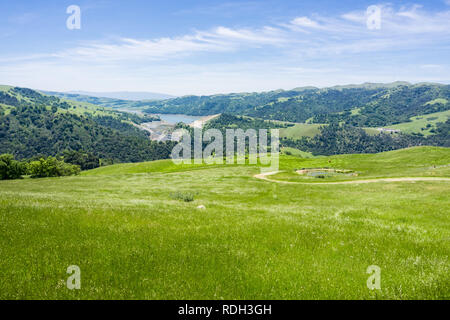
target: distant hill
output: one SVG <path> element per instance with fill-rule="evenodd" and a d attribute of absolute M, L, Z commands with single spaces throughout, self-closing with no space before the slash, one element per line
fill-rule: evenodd
<path fill-rule="evenodd" d="M 143 100 L 164 100 L 168 99 L 175 98 L 175 96 L 165 94 L 149 92 L 129 92 L 125 91 L 121 92 L 96 92 L 76 91 L 72 91 L 68 94 L 75 94 L 95 97 L 102 98 L 106 98 L 122 100 L 138 101 Z"/>
<path fill-rule="evenodd" d="M 83 103 L 87 103 L 99 106 L 117 109 L 124 108 L 128 107 L 134 103 L 133 101 L 116 99 L 103 97 L 98 97 L 86 95 L 77 94 L 73 93 L 66 93 L 51 91 L 40 91 L 43 93 L 49 95 L 58 97 L 64 99 L 81 102 Z"/>
<path fill-rule="evenodd" d="M 171 99 L 176 97 L 162 94 L 141 92 L 122 92 L 104 93 L 86 92 L 80 91 L 68 92 L 42 91 L 42 93 L 70 100 L 89 103 L 99 106 L 117 109 L 134 109 L 148 106 L 149 103 L 165 99 Z"/>
<path fill-rule="evenodd" d="M 258 93 L 240 93 L 206 96 L 188 96 L 161 101 L 146 102 L 139 102 L 140 107 L 148 106 L 144 111 L 148 113 L 180 113 L 199 116 L 226 113 L 249 116 L 262 119 L 295 122 L 327 123 L 338 122 L 360 127 L 382 127 L 411 121 L 412 117 L 450 110 L 450 85 L 428 83 L 412 84 L 405 82 L 396 82 L 388 84 L 367 83 L 360 85 L 339 86 L 321 89 L 312 87 L 298 88 L 286 91 L 282 90 Z"/>

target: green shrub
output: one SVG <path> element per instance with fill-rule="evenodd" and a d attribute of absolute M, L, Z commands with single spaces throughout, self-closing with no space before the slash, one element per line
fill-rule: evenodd
<path fill-rule="evenodd" d="M 0 179 L 2 180 L 19 179 L 23 176 L 22 175 L 26 174 L 26 165 L 23 163 L 15 160 L 13 155 L 9 154 L 2 154 L 4 155 L 0 155 Z"/>
<path fill-rule="evenodd" d="M 171 198 L 175 200 L 178 200 L 186 202 L 190 202 L 194 201 L 195 194 L 194 193 L 186 192 L 187 193 L 179 192 L 174 192 L 176 193 L 171 193 Z"/>
<path fill-rule="evenodd" d="M 53 157 L 49 157 L 46 159 L 41 158 L 39 161 L 33 161 L 29 163 L 28 167 L 28 171 L 32 178 L 55 177 L 65 176 L 76 175 L 80 173 L 80 167 L 77 165 L 68 164 Z"/>

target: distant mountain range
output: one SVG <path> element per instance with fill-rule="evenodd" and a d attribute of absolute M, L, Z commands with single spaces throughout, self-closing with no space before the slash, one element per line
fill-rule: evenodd
<path fill-rule="evenodd" d="M 409 122 L 411 117 L 442 112 L 450 110 L 450 85 L 434 83 L 423 83 L 413 84 L 405 82 L 384 83 L 366 83 L 358 85 L 352 84 L 327 88 L 301 87 L 290 90 L 278 90 L 263 92 L 219 94 L 207 96 L 186 96 L 162 100 L 140 100 L 136 101 L 86 95 L 79 93 L 94 94 L 85 92 L 69 93 L 44 92 L 62 98 L 122 110 L 138 110 L 151 114 L 165 113 L 170 114 L 185 114 L 199 116 L 204 116 L 225 113 L 248 116 L 262 119 L 304 123 L 302 122 L 319 123 L 344 122 L 348 124 L 360 127 L 384 127 Z"/>
<path fill-rule="evenodd" d="M 335 122 L 348 124 L 359 127 L 383 127 L 411 121 L 411 117 L 435 113 L 450 110 L 450 85 L 427 83 L 411 84 L 404 81 L 387 84 L 366 83 L 361 85 L 349 85 L 326 88 L 304 87 L 286 91 L 280 90 L 258 93 L 237 93 L 208 96 L 187 96 L 168 100 L 140 103 L 141 107 L 148 106 L 142 111 L 152 114 L 162 113 L 185 114 L 199 116 L 227 113 L 248 116 L 268 120 L 276 120 L 301 123 L 306 122 L 323 124 Z"/>
<path fill-rule="evenodd" d="M 123 100 L 139 101 L 142 100 L 163 100 L 168 99 L 175 98 L 175 96 L 165 94 L 149 92 L 130 92 L 126 91 L 116 92 L 96 92 L 76 91 L 72 91 L 68 93 L 97 97 L 100 97 Z"/>
<path fill-rule="evenodd" d="M 149 100 L 164 100 L 168 99 L 175 98 L 175 96 L 165 94 L 149 92 L 130 92 L 126 91 L 116 92 L 97 92 L 77 91 L 63 92 L 43 91 L 44 93 L 52 95 L 63 96 L 73 95 L 90 97 L 103 98 L 118 100 L 136 101 Z"/>

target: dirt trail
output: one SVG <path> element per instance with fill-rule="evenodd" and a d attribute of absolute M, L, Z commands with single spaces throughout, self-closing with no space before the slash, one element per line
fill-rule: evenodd
<path fill-rule="evenodd" d="M 220 114 L 216 114 L 216 115 L 207 116 L 203 117 L 202 118 L 191 123 L 189 126 L 193 128 L 203 128 L 203 127 L 207 122 L 220 116 Z"/>
<path fill-rule="evenodd" d="M 274 180 L 267 177 L 271 176 L 281 172 L 277 171 L 275 172 L 269 172 L 255 175 L 254 178 L 276 183 L 285 184 L 289 184 L 312 185 L 335 185 L 358 184 L 364 184 L 382 182 L 406 182 L 429 181 L 446 181 L 450 182 L 450 178 L 434 177 L 415 177 L 393 178 L 371 179 L 363 180 L 359 180 L 336 182 L 313 183 L 303 182 L 298 182 L 282 181 Z"/>

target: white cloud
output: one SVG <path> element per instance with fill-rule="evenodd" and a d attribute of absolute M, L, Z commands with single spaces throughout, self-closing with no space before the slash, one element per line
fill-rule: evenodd
<path fill-rule="evenodd" d="M 320 28 L 319 24 L 315 21 L 314 21 L 307 17 L 298 17 L 293 20 L 290 22 L 294 25 L 302 27 L 311 28 Z"/>
<path fill-rule="evenodd" d="M 158 60 L 184 56 L 201 52 L 231 52 L 243 47 L 258 47 L 264 45 L 278 45 L 289 42 L 282 30 L 271 27 L 265 27 L 259 30 L 241 29 L 233 29 L 221 26 L 209 31 L 198 31 L 190 35 L 170 38 L 164 38 L 145 40 L 126 38 L 121 38 L 112 43 L 86 43 L 77 47 L 53 54 L 52 56 L 60 58 L 71 58 L 77 60 L 93 59 L 99 61 L 124 60 Z"/>

